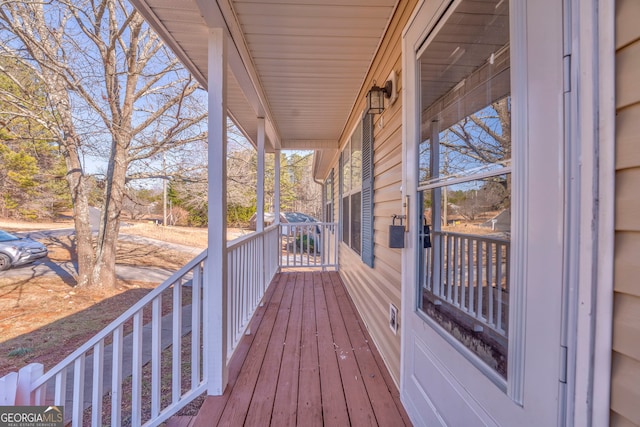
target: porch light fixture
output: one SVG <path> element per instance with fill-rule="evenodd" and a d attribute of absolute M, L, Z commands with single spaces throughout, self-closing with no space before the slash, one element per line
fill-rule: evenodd
<path fill-rule="evenodd" d="M 393 89 L 393 84 L 392 80 L 387 80 L 384 86 L 382 87 L 377 86 L 375 80 L 374 83 L 367 95 L 367 108 L 366 113 L 374 115 L 379 114 L 383 112 L 385 108 L 384 103 L 384 98 L 391 98 Z"/>

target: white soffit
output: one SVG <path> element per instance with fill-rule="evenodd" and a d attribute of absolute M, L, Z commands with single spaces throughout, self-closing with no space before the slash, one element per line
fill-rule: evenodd
<path fill-rule="evenodd" d="M 256 117 L 263 116 L 267 119 L 267 135 L 271 146 L 285 149 L 303 146 L 311 148 L 318 142 L 318 148 L 327 148 L 328 141 L 337 145 L 377 48 L 395 9 L 397 0 L 220 0 L 221 8 L 211 0 L 133 0 L 134 4 L 184 63 L 206 86 L 208 24 L 204 21 L 226 23 L 235 45 L 229 52 L 229 66 L 235 78 L 229 78 L 228 101 L 230 114 L 246 134 L 255 141 Z"/>

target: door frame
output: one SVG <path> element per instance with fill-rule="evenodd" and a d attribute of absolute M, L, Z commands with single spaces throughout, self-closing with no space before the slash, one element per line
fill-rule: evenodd
<path fill-rule="evenodd" d="M 613 318 L 615 233 L 615 80 L 615 0 L 565 0 L 566 30 L 567 35 L 566 48 L 570 57 L 570 80 L 571 88 L 567 101 L 576 113 L 569 118 L 568 146 L 579 156 L 572 156 L 568 165 L 574 197 L 572 201 L 578 208 L 578 218 L 566 252 L 571 253 L 568 279 L 574 292 L 569 297 L 568 316 L 568 341 L 576 344 L 569 347 L 569 363 L 567 411 L 565 421 L 567 425 L 594 426 L 609 425 Z"/>
<path fill-rule="evenodd" d="M 587 7 L 579 0 L 564 0 L 565 60 L 566 70 L 565 83 L 569 85 L 565 98 L 565 183 L 565 210 L 580 215 L 574 226 L 567 217 L 563 226 L 565 262 L 563 268 L 564 273 L 565 301 L 562 316 L 567 333 L 562 335 L 567 346 L 566 389 L 563 404 L 568 410 L 558 413 L 558 424 L 575 425 L 606 425 L 609 421 L 609 413 L 613 295 L 614 215 L 615 189 L 615 0 L 590 0 Z M 415 70 L 409 70 L 408 61 L 414 61 L 417 48 L 409 44 L 407 34 L 422 9 L 428 7 L 434 20 L 440 19 L 449 1 L 436 2 L 419 1 L 406 26 L 402 38 L 403 76 L 403 196 L 414 196 L 417 171 L 407 143 L 420 137 L 410 115 L 417 111 L 418 101 L 409 79 L 415 79 Z M 417 228 L 411 226 L 402 256 L 402 327 L 401 362 L 401 395 L 410 414 L 413 409 L 404 396 L 408 333 L 405 328 L 416 307 L 415 299 L 416 267 L 411 260 L 417 239 Z M 512 25 L 526 25 L 526 0 L 511 1 Z M 514 50 L 526 48 L 526 37 L 511 40 Z M 424 22 L 420 39 L 425 40 L 428 31 L 435 26 L 435 22 Z"/>
<path fill-rule="evenodd" d="M 407 247 L 403 252 L 403 328 L 401 358 L 401 394 L 411 414 L 421 423 L 479 423 L 494 425 L 528 419 L 531 423 L 535 413 L 544 414 L 544 425 L 558 419 L 565 389 L 560 385 L 562 304 L 564 180 L 562 168 L 564 132 L 561 119 L 563 112 L 563 36 L 562 5 L 554 2 L 528 4 L 523 0 L 510 2 L 511 90 L 513 96 L 512 137 L 514 141 L 542 141 L 536 150 L 529 144 L 513 144 L 512 207 L 512 256 L 511 283 L 515 285 L 510 289 L 508 382 L 485 368 L 462 346 L 438 332 L 438 328 L 418 314 L 416 309 L 417 227 L 410 227 Z M 420 125 L 416 113 L 419 109 L 419 85 L 416 63 L 416 52 L 432 30 L 437 28 L 452 2 L 444 0 L 438 2 L 422 2 L 403 33 L 404 113 L 404 194 L 411 202 L 416 193 L 418 179 L 416 154 Z M 543 306 L 526 304 L 527 296 L 539 301 L 547 296 L 544 307 L 550 314 L 542 321 Z M 544 357 L 525 359 L 525 341 L 531 353 L 534 348 L 545 353 Z M 537 85 L 546 90 L 532 90 L 529 74 L 535 75 Z M 546 263 L 544 273 L 534 264 L 539 257 Z M 550 174 L 539 173 L 550 158 Z M 434 394 L 431 382 L 440 382 L 442 387 Z M 524 244 L 536 236 L 535 250 Z M 548 127 L 529 125 L 545 121 L 551 121 Z M 528 285 L 535 282 L 547 284 L 537 289 Z M 550 293 L 543 295 L 556 281 L 559 285 Z M 545 396 L 537 400 L 531 397 L 535 391 Z M 432 410 L 417 410 L 425 402 Z M 525 375 L 527 380 L 526 391 L 531 394 L 525 403 Z M 548 335 L 538 333 L 544 328 L 551 330 Z M 461 400 L 465 404 L 454 405 L 451 400 Z M 534 186 L 529 174 L 537 174 Z M 536 24 L 545 20 L 548 29 Z M 534 207 L 540 214 L 538 218 L 532 215 Z M 423 394 L 414 405 L 415 394 Z M 535 109 L 541 105 L 549 105 L 548 109 Z M 550 255 L 555 255 L 553 262 L 549 262 Z M 432 381 L 427 385 L 419 381 Z"/>

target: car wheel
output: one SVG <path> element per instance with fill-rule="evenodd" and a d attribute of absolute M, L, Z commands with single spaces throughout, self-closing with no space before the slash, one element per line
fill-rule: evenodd
<path fill-rule="evenodd" d="M 4 271 L 9 269 L 11 265 L 11 261 L 9 257 L 5 254 L 0 253 L 0 271 Z"/>

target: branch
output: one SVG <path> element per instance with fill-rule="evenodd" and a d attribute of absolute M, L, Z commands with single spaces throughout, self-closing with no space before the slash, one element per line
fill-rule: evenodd
<path fill-rule="evenodd" d="M 193 93 L 198 89 L 199 85 L 198 84 L 194 84 L 189 87 L 186 87 L 180 95 L 169 100 L 159 109 L 152 114 L 145 120 L 139 125 L 132 129 L 131 135 L 135 135 L 139 133 L 150 125 L 156 120 L 160 117 L 164 115 L 168 110 L 181 100 L 185 96 L 191 95 Z"/>

